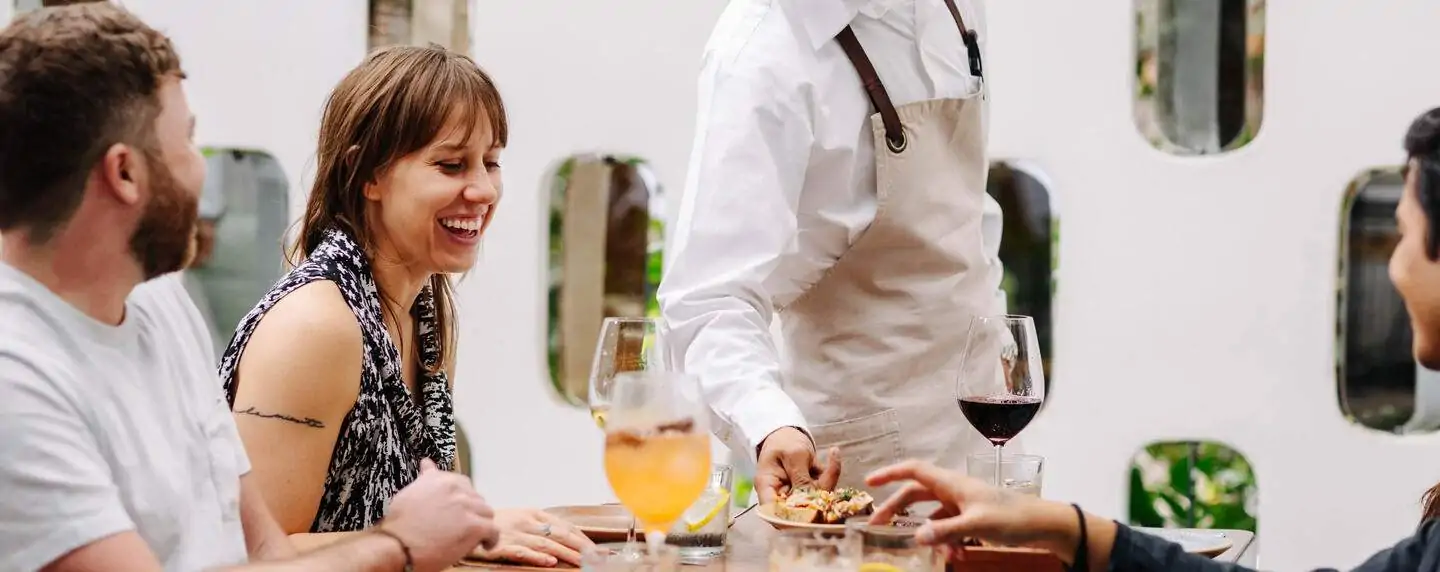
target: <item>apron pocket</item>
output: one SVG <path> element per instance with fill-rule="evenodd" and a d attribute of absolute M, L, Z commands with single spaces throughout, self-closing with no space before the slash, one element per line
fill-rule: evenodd
<path fill-rule="evenodd" d="M 842 468 L 839 486 L 864 488 L 864 477 L 871 471 L 896 463 L 905 458 L 900 436 L 900 426 L 895 409 L 887 409 L 870 415 L 809 427 L 810 432 L 816 442 L 817 452 L 822 455 L 832 447 L 839 447 L 842 461 Z"/>

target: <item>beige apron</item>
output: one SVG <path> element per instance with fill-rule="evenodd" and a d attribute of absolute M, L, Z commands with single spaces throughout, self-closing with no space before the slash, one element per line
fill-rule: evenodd
<path fill-rule="evenodd" d="M 836 37 L 856 69 L 877 112 L 871 119 L 876 155 L 877 211 L 872 224 L 813 287 L 782 311 L 783 336 L 789 358 L 784 387 L 803 412 L 820 453 L 838 445 L 844 461 L 841 486 L 862 486 L 865 474 L 911 456 L 963 471 L 966 454 L 993 449 L 963 418 L 954 395 L 960 356 L 972 316 L 1003 312 L 987 282 L 981 226 L 988 171 L 983 87 L 971 98 L 928 100 L 895 107 L 849 26 Z M 981 78 L 980 55 L 974 33 L 967 29 L 953 0 L 946 1 L 969 50 L 971 73 Z M 895 489 L 888 487 L 875 491 L 878 500 Z"/>

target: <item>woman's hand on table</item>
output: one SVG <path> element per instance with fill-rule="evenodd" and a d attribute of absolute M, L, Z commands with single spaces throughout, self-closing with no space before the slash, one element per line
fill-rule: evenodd
<path fill-rule="evenodd" d="M 946 550 L 958 559 L 964 554 L 958 548 L 968 537 L 1014 546 L 1025 546 L 1049 550 L 1066 563 L 1071 562 L 1079 542 L 1079 521 L 1073 506 L 1001 490 L 960 473 L 939 468 L 930 463 L 912 460 L 877 470 L 866 477 L 867 485 L 879 486 L 894 482 L 909 481 L 905 486 L 877 507 L 871 522 L 886 523 L 901 510 L 916 502 L 939 501 L 942 507 L 931 516 L 931 521 L 917 529 L 916 539 L 923 544 L 946 546 L 957 550 Z M 1107 560 L 1115 533 L 1113 521 L 1087 515 L 1092 562 Z"/>
<path fill-rule="evenodd" d="M 477 550 L 474 554 L 482 559 L 508 561 L 531 566 L 553 566 L 563 562 L 576 566 L 580 566 L 580 553 L 594 544 L 571 523 L 543 511 L 535 509 L 497 509 L 493 518 L 500 531 L 499 542 L 491 550 Z"/>

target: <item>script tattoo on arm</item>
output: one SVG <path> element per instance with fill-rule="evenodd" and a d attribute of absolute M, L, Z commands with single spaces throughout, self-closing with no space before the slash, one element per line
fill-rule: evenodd
<path fill-rule="evenodd" d="M 266 413 L 258 411 L 252 406 L 246 409 L 234 411 L 237 414 L 241 414 L 254 416 L 267 419 L 277 419 L 313 428 L 324 428 L 325 424 L 319 420 L 312 418 L 306 417 L 302 419 L 276 413 Z"/>

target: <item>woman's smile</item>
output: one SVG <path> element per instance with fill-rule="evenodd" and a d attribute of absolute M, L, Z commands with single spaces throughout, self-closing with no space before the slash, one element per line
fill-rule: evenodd
<path fill-rule="evenodd" d="M 448 238 L 462 245 L 471 246 L 478 244 L 481 232 L 485 225 L 489 209 L 489 205 L 480 205 L 476 213 L 440 217 L 437 222 Z"/>

